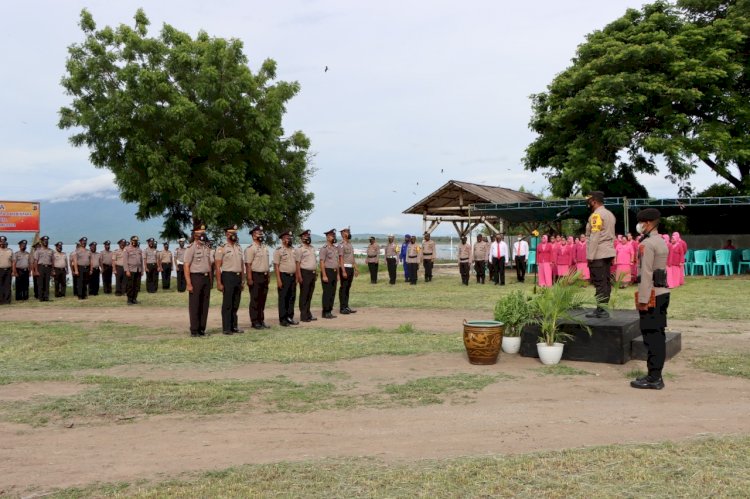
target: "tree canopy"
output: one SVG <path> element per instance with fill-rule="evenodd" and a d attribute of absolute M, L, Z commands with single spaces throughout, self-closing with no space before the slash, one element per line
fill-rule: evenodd
<path fill-rule="evenodd" d="M 543 170 L 551 182 L 553 195 L 565 197 L 573 193 L 597 189 L 611 195 L 633 195 L 646 190 L 636 182 L 635 173 L 658 174 L 661 161 L 667 170 L 660 173 L 678 185 L 681 195 L 692 195 L 691 177 L 700 166 L 707 167 L 739 193 L 750 193 L 750 0 L 681 0 L 674 4 L 660 0 L 639 10 L 628 10 L 624 16 L 590 35 L 578 49 L 571 66 L 555 77 L 545 92 L 532 96 L 533 115 L 529 127 L 539 135 L 527 148 L 524 161 L 527 170 Z"/>
<path fill-rule="evenodd" d="M 134 27 L 123 25 L 98 29 L 91 14 L 84 8 L 79 18 L 85 41 L 71 45 L 62 84 L 73 103 L 60 109 L 59 128 L 75 130 L 69 141 L 75 146 L 88 146 L 93 165 L 113 171 L 122 200 L 138 204 L 137 218 L 165 217 L 162 238 L 183 237 L 193 224 L 204 224 L 215 233 L 228 225 L 250 226 L 261 223 L 268 232 L 299 228 L 312 207 L 313 195 L 305 190 L 311 170 L 308 138 L 299 130 L 285 137 L 282 122 L 286 103 L 299 92 L 299 84 L 276 81 L 276 62 L 267 58 L 255 75 L 251 71 L 240 40 L 215 38 L 202 31 L 194 38 L 165 23 L 158 37 L 148 37 L 149 20 L 141 9 L 136 12 Z"/>

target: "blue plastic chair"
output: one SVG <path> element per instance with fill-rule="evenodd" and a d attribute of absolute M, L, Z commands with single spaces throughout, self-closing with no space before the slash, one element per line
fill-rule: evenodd
<path fill-rule="evenodd" d="M 684 275 L 692 275 L 693 269 L 694 257 L 695 249 L 689 249 L 685 255 L 684 270 Z"/>
<path fill-rule="evenodd" d="M 696 250 L 694 253 L 694 261 L 691 266 L 691 275 L 697 275 L 697 269 L 700 268 L 704 276 L 711 275 L 711 263 L 710 265 L 711 252 L 708 250 Z"/>
<path fill-rule="evenodd" d="M 716 258 L 716 262 L 712 265 L 712 275 L 719 275 L 718 271 L 723 270 L 725 277 L 733 274 L 732 264 L 731 260 L 732 254 L 732 250 L 717 250 L 715 254 Z"/>
<path fill-rule="evenodd" d="M 748 268 L 749 273 L 750 271 L 750 249 L 746 249 L 741 251 L 741 261 L 739 262 L 738 269 L 737 273 L 740 274 L 742 273 L 743 266 L 747 266 Z"/>
<path fill-rule="evenodd" d="M 529 254 L 527 261 L 527 273 L 531 273 L 533 267 L 533 271 L 536 272 L 537 270 L 536 255 L 536 251 L 530 251 Z"/>

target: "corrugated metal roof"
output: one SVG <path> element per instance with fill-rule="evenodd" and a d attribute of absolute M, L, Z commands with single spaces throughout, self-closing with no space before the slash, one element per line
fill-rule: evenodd
<path fill-rule="evenodd" d="M 486 203 L 501 204 L 536 201 L 541 199 L 531 194 L 497 186 L 490 186 L 453 180 L 451 180 L 438 189 L 403 212 L 405 214 L 417 214 L 421 215 L 425 213 L 432 215 L 454 215 L 465 216 L 468 212 L 469 206 L 473 204 Z"/>

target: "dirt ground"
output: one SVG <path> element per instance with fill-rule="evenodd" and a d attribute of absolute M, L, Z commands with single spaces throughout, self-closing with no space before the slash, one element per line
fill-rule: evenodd
<path fill-rule="evenodd" d="M 671 321 L 671 330 L 682 332 L 683 352 L 667 364 L 667 389 L 660 391 L 631 390 L 625 373 L 644 366 L 643 362 L 615 365 L 564 361 L 566 365 L 591 372 L 588 376 L 541 376 L 535 369 L 541 366 L 537 359 L 502 354 L 496 366 L 470 366 L 464 354 L 436 354 L 412 356 L 383 356 L 317 364 L 251 364 L 222 369 L 163 368 L 156 366 L 122 366 L 99 372 L 115 375 L 162 379 L 260 379 L 282 374 L 294 380 L 320 379 L 321 370 L 344 372 L 360 389 L 420 377 L 461 373 L 504 373 L 518 378 L 498 381 L 476 394 L 475 402 L 407 408 L 326 410 L 303 414 L 244 412 L 207 416 L 136 417 L 130 420 L 101 425 L 78 425 L 73 421 L 41 428 L 0 422 L 0 494 L 103 482 L 166 478 L 184 472 L 217 469 L 251 463 L 368 456 L 391 461 L 519 453 L 619 443 L 657 442 L 709 435 L 750 433 L 750 380 L 708 374 L 692 367 L 690 359 L 706 351 L 747 349 L 750 339 L 750 322 Z M 104 320 L 153 327 L 158 316 L 158 325 L 183 330 L 187 321 L 187 310 L 146 308 L 136 317 L 129 308 L 4 310 L 1 320 L 100 322 Z M 330 328 L 396 327 L 409 321 L 422 331 L 454 332 L 461 319 L 481 319 L 476 312 L 459 313 L 435 310 L 361 309 L 357 314 L 315 323 Z M 0 385 L 0 400 L 20 400 L 38 395 L 69 395 L 83 388 L 75 384 L 43 382 Z M 208 325 L 218 333 L 220 314 L 212 314 Z"/>

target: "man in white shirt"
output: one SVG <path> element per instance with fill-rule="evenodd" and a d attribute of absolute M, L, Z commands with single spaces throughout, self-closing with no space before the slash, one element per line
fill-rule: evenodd
<path fill-rule="evenodd" d="M 489 260 L 493 270 L 493 279 L 495 285 L 505 285 L 505 264 L 509 257 L 508 247 L 502 234 L 495 234 L 495 241 L 492 242 L 490 249 Z"/>
<path fill-rule="evenodd" d="M 513 246 L 513 253 L 516 267 L 517 279 L 520 284 L 524 282 L 529 252 L 529 244 L 524 240 L 522 235 L 518 233 L 517 240 Z"/>

